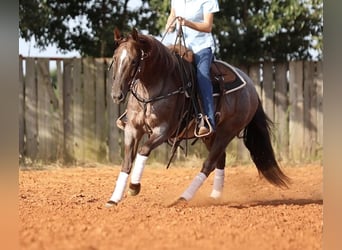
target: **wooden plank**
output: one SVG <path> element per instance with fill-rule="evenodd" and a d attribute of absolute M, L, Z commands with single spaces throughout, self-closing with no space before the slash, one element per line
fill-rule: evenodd
<path fill-rule="evenodd" d="M 73 83 L 73 103 L 72 107 L 73 111 L 72 110 L 73 116 L 73 139 L 74 157 L 76 161 L 81 162 L 84 160 L 84 152 L 85 144 L 83 140 L 83 130 L 84 132 L 83 123 L 83 91 L 82 68 L 82 58 L 73 58 L 73 69 L 72 73 Z"/>
<path fill-rule="evenodd" d="M 51 162 L 55 160 L 56 153 L 54 145 L 56 144 L 52 133 L 54 124 L 53 117 L 53 108 L 52 103 L 55 101 L 51 98 L 51 90 L 52 86 L 50 81 L 49 66 L 49 60 L 45 58 L 37 58 L 37 92 L 38 100 L 37 104 L 38 118 L 38 140 L 39 144 L 38 151 L 38 158 L 44 162 Z"/>
<path fill-rule="evenodd" d="M 35 62 L 34 58 L 26 58 L 26 66 L 25 89 L 25 129 L 26 133 L 25 156 L 33 161 L 36 160 L 38 153 L 38 132 L 37 109 L 37 88 Z"/>
<path fill-rule="evenodd" d="M 273 121 L 274 121 L 274 92 L 273 87 L 274 89 L 273 74 L 273 63 L 271 62 L 264 62 L 263 67 L 263 82 L 262 87 L 263 85 L 262 98 L 262 102 L 265 112 L 269 118 Z"/>
<path fill-rule="evenodd" d="M 249 75 L 253 82 L 257 92 L 260 98 L 261 98 L 262 91 L 261 89 L 260 72 L 260 63 L 254 63 L 256 64 L 252 64 L 249 69 Z"/>
<path fill-rule="evenodd" d="M 95 118 L 96 122 L 95 127 L 95 137 L 97 160 L 99 162 L 105 162 L 107 154 L 107 144 L 106 146 L 107 128 L 108 130 L 107 123 L 105 122 L 106 118 L 105 116 L 106 114 L 105 109 L 106 109 L 105 105 L 106 97 L 106 88 L 105 67 L 106 67 L 104 58 L 95 58 L 96 76 L 95 89 L 96 97 Z"/>
<path fill-rule="evenodd" d="M 248 150 L 244 144 L 242 139 L 240 139 L 236 138 L 236 151 L 237 149 L 236 156 L 236 163 L 241 164 L 245 164 L 249 162 L 251 160 L 249 151 Z"/>
<path fill-rule="evenodd" d="M 236 141 L 235 141 L 234 145 L 236 145 L 236 155 L 235 160 L 238 164 L 242 164 L 249 160 L 249 153 L 245 146 L 243 142 L 243 140 L 235 138 Z M 247 66 L 245 65 L 239 65 L 239 67 L 242 71 L 248 75 L 249 75 L 249 70 Z"/>
<path fill-rule="evenodd" d="M 315 140 L 316 136 L 315 129 L 315 122 L 313 117 L 314 113 L 314 108 L 312 105 L 312 99 L 314 94 L 313 89 L 314 85 L 313 81 L 314 67 L 314 63 L 307 61 L 303 62 L 304 80 L 303 92 L 304 100 L 303 107 L 304 115 L 303 113 L 304 118 L 303 131 L 304 129 L 303 142 L 303 148 L 304 160 L 308 162 L 311 160 L 314 155 Z"/>
<path fill-rule="evenodd" d="M 275 125 L 274 129 L 275 139 L 275 149 L 278 160 L 283 161 L 287 161 L 288 159 L 289 150 L 288 147 L 289 143 L 288 110 L 288 86 L 287 77 L 288 63 L 276 63 L 275 68 L 275 110 L 274 125 Z"/>
<path fill-rule="evenodd" d="M 250 160 L 250 156 L 249 152 L 245 146 L 243 142 L 244 141 L 240 139 L 236 139 L 236 161 L 240 164 L 242 164 L 247 162 Z M 248 67 L 245 65 L 240 65 L 239 68 L 248 75 L 249 75 Z"/>
<path fill-rule="evenodd" d="M 108 161 L 117 164 L 121 163 L 122 159 L 121 154 L 123 151 L 123 133 L 117 128 L 116 123 L 116 119 L 119 117 L 120 107 L 114 103 L 111 97 L 112 81 L 112 77 L 113 71 L 111 68 L 107 73 L 107 101 L 108 133 Z M 106 60 L 107 66 L 110 65 L 112 59 L 110 58 Z"/>
<path fill-rule="evenodd" d="M 72 109 L 73 111 L 72 102 L 73 89 L 72 68 L 72 59 L 64 59 L 63 62 L 63 105 L 64 137 L 64 164 L 70 164 L 74 163 L 74 159 L 73 138 L 73 124 L 72 120 L 73 118 Z"/>
<path fill-rule="evenodd" d="M 25 92 L 24 78 L 23 67 L 23 62 L 24 64 L 22 57 L 19 57 L 19 111 L 18 109 L 19 115 L 19 157 L 20 161 L 22 161 L 24 157 L 25 151 L 25 143 L 24 139 L 25 133 L 25 118 L 24 120 L 25 112 L 25 102 L 24 98 Z"/>
<path fill-rule="evenodd" d="M 228 145 L 226 151 L 226 166 L 228 165 L 232 165 L 232 166 L 240 164 L 239 163 L 237 159 L 237 144 L 239 139 L 235 137 Z"/>
<path fill-rule="evenodd" d="M 247 66 L 243 64 L 244 65 L 239 65 L 238 68 L 246 74 L 248 75 L 248 66 Z"/>
<path fill-rule="evenodd" d="M 59 161 L 63 161 L 64 153 L 64 129 L 63 108 L 63 75 L 62 64 L 61 60 L 57 60 L 56 63 L 56 72 L 57 80 L 56 84 L 57 90 L 58 108 L 56 113 L 55 111 L 56 127 L 56 140 L 57 144 L 56 145 L 57 149 L 56 150 L 57 160 Z"/>
<path fill-rule="evenodd" d="M 83 140 L 85 144 L 85 153 L 84 160 L 89 161 L 95 161 L 97 158 L 96 152 L 97 152 L 96 148 L 95 139 L 95 94 L 94 96 L 95 90 L 95 67 L 93 58 L 83 58 L 84 82 L 84 87 L 83 91 L 84 96 L 83 117 L 83 124 L 84 128 L 83 135 Z"/>
<path fill-rule="evenodd" d="M 292 61 L 289 65 L 289 92 L 290 100 L 289 127 L 289 153 L 291 161 L 298 163 L 300 163 L 303 157 L 303 125 L 304 121 L 303 110 L 303 61 Z"/>
<path fill-rule="evenodd" d="M 317 156 L 322 159 L 323 147 L 323 63 L 324 62 L 320 61 L 316 63 L 316 69 L 314 79 L 315 84 L 316 88 L 317 98 L 315 106 L 316 106 L 317 114 L 317 118 L 316 122 L 317 126 L 317 131 L 316 148 Z"/>

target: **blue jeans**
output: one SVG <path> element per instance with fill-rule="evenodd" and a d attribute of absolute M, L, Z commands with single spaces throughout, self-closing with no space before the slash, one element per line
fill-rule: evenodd
<path fill-rule="evenodd" d="M 201 50 L 194 54 L 196 67 L 197 71 L 197 80 L 203 108 L 205 113 L 208 117 L 212 127 L 215 129 L 215 120 L 214 113 L 215 115 L 213 96 L 213 89 L 210 74 L 210 70 L 211 64 L 213 60 L 213 55 L 210 47 Z"/>

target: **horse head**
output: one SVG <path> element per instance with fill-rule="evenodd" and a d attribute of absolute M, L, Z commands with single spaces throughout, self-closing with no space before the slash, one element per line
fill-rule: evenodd
<path fill-rule="evenodd" d="M 125 100 L 127 94 L 130 89 L 131 84 L 133 84 L 137 79 L 140 69 L 140 62 L 142 59 L 144 53 L 140 46 L 139 35 L 136 29 L 133 29 L 131 33 L 128 37 L 122 37 L 118 29 L 114 29 L 114 40 L 116 48 L 115 48 L 114 52 L 112 65 L 113 69 L 113 79 L 111 95 L 115 103 L 119 103 Z"/>

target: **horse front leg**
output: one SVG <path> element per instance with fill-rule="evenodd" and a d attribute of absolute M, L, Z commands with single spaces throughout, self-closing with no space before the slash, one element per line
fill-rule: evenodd
<path fill-rule="evenodd" d="M 151 151 L 161 144 L 167 139 L 167 135 L 162 133 L 160 133 L 160 128 L 155 128 L 154 131 L 149 138 L 142 146 L 139 150 L 139 153 L 137 154 L 131 176 L 131 181 L 129 185 L 128 193 L 133 196 L 138 195 L 141 189 L 141 180 L 145 165 L 149 155 L 150 155 Z"/>
<path fill-rule="evenodd" d="M 118 176 L 114 190 L 111 197 L 105 206 L 107 207 L 111 207 L 118 204 L 122 200 L 123 196 L 126 186 L 129 175 L 131 171 L 134 158 L 136 154 L 139 143 L 143 134 L 139 131 L 133 128 L 127 127 L 125 129 L 125 153 L 123 161 L 121 170 Z"/>

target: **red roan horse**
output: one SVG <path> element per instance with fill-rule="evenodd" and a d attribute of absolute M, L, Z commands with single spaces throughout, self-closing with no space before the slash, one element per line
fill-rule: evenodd
<path fill-rule="evenodd" d="M 119 203 L 122 199 L 130 173 L 131 177 L 128 191 L 132 195 L 137 195 L 140 191 L 140 183 L 145 164 L 151 151 L 163 143 L 168 141 L 176 136 L 180 121 L 184 117 L 184 112 L 191 102 L 190 98 L 185 94 L 184 73 L 175 53 L 152 36 L 142 35 L 134 29 L 129 36 L 123 38 L 118 31 L 114 31 L 115 48 L 112 65 L 113 70 L 112 97 L 115 103 L 119 103 L 123 101 L 130 90 L 131 94 L 127 104 L 127 121 L 124 130 L 125 153 L 121 171 L 118 175 L 114 191 L 105 207 L 110 207 Z M 244 87 L 228 94 L 222 94 L 215 98 L 216 108 L 218 115 L 216 130 L 212 135 L 202 139 L 209 152 L 201 170 L 177 201 L 182 200 L 187 201 L 191 199 L 209 175 L 215 170 L 215 175 L 211 197 L 218 198 L 222 193 L 224 181 L 224 171 L 226 155 L 225 150 L 234 137 L 243 132 L 243 139 L 259 172 L 272 184 L 282 187 L 287 187 L 290 179 L 281 171 L 275 158 L 270 138 L 270 127 L 272 123 L 265 114 L 259 98 L 252 81 L 246 74 L 237 68 L 234 68 L 242 77 L 246 83 Z M 139 144 L 144 134 L 149 134 L 147 139 L 139 148 Z M 188 131 L 184 139 L 191 137 Z M 184 65 L 192 65 L 184 61 Z"/>

